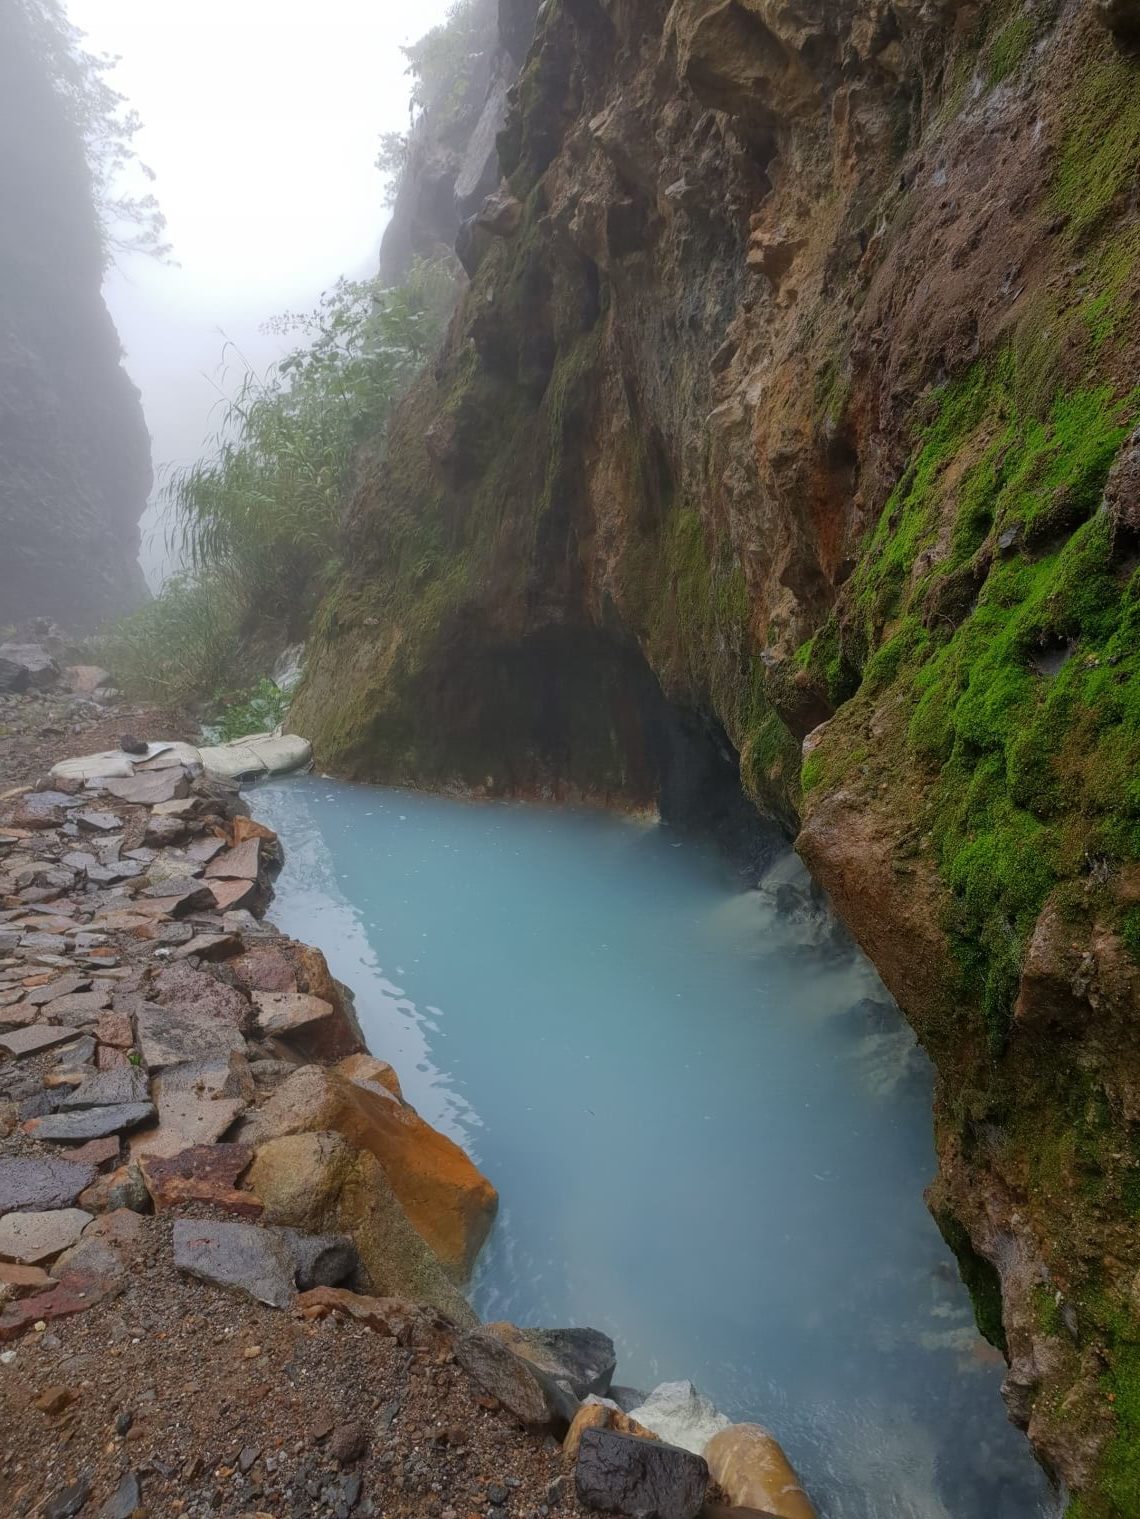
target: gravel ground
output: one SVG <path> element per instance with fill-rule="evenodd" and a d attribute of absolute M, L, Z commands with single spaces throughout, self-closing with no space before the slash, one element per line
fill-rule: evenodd
<path fill-rule="evenodd" d="M 128 1472 L 137 1473 L 146 1514 L 198 1516 L 267 1513 L 279 1519 L 332 1515 L 427 1515 L 443 1519 L 580 1513 L 555 1441 L 526 1434 L 453 1363 L 448 1335 L 416 1349 L 332 1316 L 310 1323 L 180 1276 L 171 1263 L 168 1219 L 145 1218 L 126 1287 L 117 1299 L 3 1348 L 15 1356 L 0 1368 L 0 1514 L 37 1516 L 47 1500 L 77 1482 L 90 1484 L 84 1514 L 95 1514 Z"/>

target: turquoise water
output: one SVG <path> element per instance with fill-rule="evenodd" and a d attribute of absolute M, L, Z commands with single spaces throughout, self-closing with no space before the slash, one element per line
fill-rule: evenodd
<path fill-rule="evenodd" d="M 323 948 L 336 975 L 353 987 L 370 1050 L 397 1066 L 408 1101 L 467 1148 L 500 1190 L 502 1209 L 471 1286 L 478 1312 L 523 1323 L 590 1324 L 610 1332 L 619 1347 L 618 1380 L 640 1386 L 689 1377 L 731 1416 L 767 1423 L 785 1445 L 825 1519 L 1029 1519 L 1056 1509 L 1025 1441 L 1004 1419 L 998 1358 L 979 1338 L 952 1260 L 921 1200 L 933 1172 L 929 1068 L 870 967 L 811 900 L 792 855 L 779 863 L 761 890 L 744 890 L 712 850 L 660 826 L 592 814 L 456 801 L 309 777 L 266 783 L 254 794 L 255 812 L 281 834 L 287 855 L 272 915 L 282 929 Z"/>

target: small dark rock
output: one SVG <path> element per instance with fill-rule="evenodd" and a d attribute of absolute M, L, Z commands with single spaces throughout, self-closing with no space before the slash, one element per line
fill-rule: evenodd
<path fill-rule="evenodd" d="M 590 1508 L 628 1515 L 633 1519 L 695 1519 L 704 1502 L 708 1483 L 708 1468 L 703 1458 L 681 1448 L 593 1427 L 583 1432 L 574 1474 L 576 1491 L 581 1502 Z"/>
<path fill-rule="evenodd" d="M 330 1455 L 342 1466 L 360 1458 L 364 1454 L 367 1447 L 367 1436 L 363 1425 L 357 1421 L 348 1421 L 335 1427 L 330 1435 L 327 1447 Z"/>
<path fill-rule="evenodd" d="M 43 1519 L 73 1519 L 83 1508 L 90 1493 L 91 1485 L 89 1478 L 84 1474 L 74 1483 L 58 1492 L 48 1501 L 43 1510 Z"/>
<path fill-rule="evenodd" d="M 115 1433 L 121 1437 L 125 1436 L 131 1427 L 133 1420 L 133 1414 L 131 1410 L 126 1409 L 119 1412 L 115 1421 Z"/>
<path fill-rule="evenodd" d="M 148 743 L 131 734 L 125 734 L 120 738 L 119 743 L 120 750 L 126 754 L 145 756 L 148 752 Z"/>
<path fill-rule="evenodd" d="M 115 1493 L 111 1495 L 97 1512 L 96 1519 L 130 1519 L 141 1508 L 142 1500 L 138 1475 L 134 1472 L 126 1472 L 123 1476 Z"/>

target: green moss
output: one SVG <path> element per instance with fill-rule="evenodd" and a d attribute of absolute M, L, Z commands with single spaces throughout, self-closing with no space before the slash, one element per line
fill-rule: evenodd
<path fill-rule="evenodd" d="M 1134 906 L 1123 915 L 1121 923 L 1121 937 L 1128 952 L 1134 961 L 1140 964 L 1140 906 Z"/>
<path fill-rule="evenodd" d="M 1007 1031 L 1024 945 L 1045 899 L 1056 884 L 1086 869 L 1089 852 L 1133 859 L 1140 835 L 1140 589 L 1114 564 L 1111 522 L 1098 508 L 1112 461 L 1140 409 L 1140 390 L 1122 397 L 1107 384 L 1061 391 L 1040 413 L 1029 409 L 1024 372 L 1013 349 L 975 368 L 934 397 L 912 458 L 864 547 L 844 608 L 800 655 L 837 696 L 835 674 L 846 666 L 855 671 L 862 699 L 898 693 L 912 755 L 928 771 L 929 834 L 954 904 L 945 925 L 958 960 L 963 1005 L 977 1009 L 992 1049 L 1000 1050 Z M 851 744 L 830 734 L 802 777 L 805 791 L 851 770 Z"/>
<path fill-rule="evenodd" d="M 1002 1313 L 1002 1301 L 1000 1277 L 994 1265 L 976 1252 L 966 1230 L 957 1219 L 944 1213 L 937 1213 L 936 1221 L 947 1243 L 957 1259 L 961 1276 L 970 1294 L 979 1331 L 988 1342 L 1004 1352 L 1007 1348 Z"/>
<path fill-rule="evenodd" d="M 987 83 L 992 87 L 1000 83 L 1015 71 L 1026 55 L 1033 41 L 1036 28 L 1032 16 L 1024 13 L 1007 22 L 998 32 L 984 50 L 983 66 Z"/>
<path fill-rule="evenodd" d="M 1038 1283 L 1031 1290 L 1034 1320 L 1039 1331 L 1043 1334 L 1057 1338 L 1064 1330 L 1061 1314 L 1061 1308 L 1056 1291 L 1044 1283 Z"/>
<path fill-rule="evenodd" d="M 1070 217 L 1069 232 L 1074 241 L 1082 239 L 1104 218 L 1116 200 L 1130 185 L 1140 151 L 1140 92 L 1136 86 L 1135 64 L 1106 35 L 1084 56 L 1084 75 L 1066 92 L 1071 105 L 1053 187 L 1054 205 Z"/>

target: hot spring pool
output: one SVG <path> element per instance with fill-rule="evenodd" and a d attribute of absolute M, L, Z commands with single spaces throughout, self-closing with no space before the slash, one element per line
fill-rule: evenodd
<path fill-rule="evenodd" d="M 806 903 L 794 856 L 778 864 L 764 890 L 742 890 L 713 850 L 662 827 L 596 814 L 512 805 L 466 803 L 309 777 L 266 782 L 253 793 L 256 814 L 280 832 L 287 854 L 271 915 L 283 930 L 319 946 L 352 989 L 370 1050 L 396 1065 L 408 1101 L 467 1148 L 501 1192 L 501 1212 L 470 1289 L 482 1317 L 604 1328 L 619 1346 L 618 1381 L 645 1387 L 689 1377 L 729 1415 L 767 1423 L 783 1442 L 825 1519 L 1035 1519 L 1057 1508 L 1023 1438 L 1007 1423 L 1000 1397 L 1001 1361 L 980 1338 L 954 1264 L 921 1200 L 933 1172 L 929 1067 L 865 959 Z"/>

